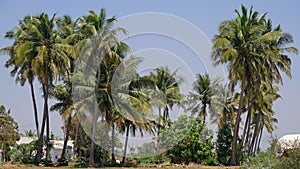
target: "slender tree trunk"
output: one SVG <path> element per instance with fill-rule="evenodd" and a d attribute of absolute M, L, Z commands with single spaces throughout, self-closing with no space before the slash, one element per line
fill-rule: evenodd
<path fill-rule="evenodd" d="M 207 105 L 205 104 L 203 104 L 203 124 L 205 124 L 206 120 L 206 109 Z"/>
<path fill-rule="evenodd" d="M 253 154 L 254 150 L 255 141 L 256 141 L 259 130 L 260 116 L 260 112 L 256 115 L 258 116 L 255 122 L 255 127 L 251 142 L 250 149 L 249 147 L 249 152 L 247 153 L 252 154 Z"/>
<path fill-rule="evenodd" d="M 105 127 L 105 131 L 104 135 L 105 133 L 104 140 L 104 146 L 103 144 L 104 148 L 104 151 L 102 159 L 102 165 L 105 165 L 107 163 L 108 153 L 108 140 L 109 126 L 109 122 L 108 124 L 109 119 L 106 118 Z M 106 113 L 108 113 L 107 111 Z"/>
<path fill-rule="evenodd" d="M 35 94 L 33 82 L 32 80 L 29 80 L 30 87 L 31 91 L 32 101 L 33 102 L 34 114 L 36 129 L 36 130 L 38 137 L 40 133 L 39 130 L 39 124 L 38 117 L 37 106 L 35 96 Z"/>
<path fill-rule="evenodd" d="M 50 130 L 49 117 L 49 113 L 47 113 L 46 126 L 47 124 L 46 129 L 46 144 L 47 142 L 46 147 L 46 159 L 47 161 L 51 161 L 50 156 Z"/>
<path fill-rule="evenodd" d="M 245 124 L 243 133 L 241 143 L 242 143 L 242 147 L 246 149 L 247 149 L 246 146 L 248 141 L 248 137 L 250 128 L 251 117 L 252 111 L 252 102 L 250 106 L 251 107 L 249 107 L 246 119 L 246 123 Z"/>
<path fill-rule="evenodd" d="M 99 96 L 98 92 L 100 80 L 101 75 L 100 72 L 100 67 L 101 63 L 99 63 L 97 74 L 97 82 L 95 88 L 95 100 L 93 120 L 92 128 L 91 145 L 90 155 L 89 162 L 89 166 L 92 167 L 95 165 L 94 158 L 95 160 L 94 154 L 95 142 L 95 138 L 97 126 L 97 122 L 99 114 L 98 113 L 98 100 Z M 91 51 L 94 52 L 96 51 Z M 96 56 L 98 56 L 97 54 Z"/>
<path fill-rule="evenodd" d="M 257 84 L 256 90 L 254 91 L 255 93 L 252 98 L 250 104 L 249 108 L 248 106 L 248 111 L 247 115 L 246 122 L 243 134 L 242 141 L 241 141 L 243 145 L 241 146 L 243 147 L 247 145 L 249 141 L 249 137 L 250 127 L 251 122 L 252 110 L 254 102 L 257 97 L 257 94 L 260 87 L 260 82 L 258 86 Z M 249 148 L 248 146 L 247 148 Z"/>
<path fill-rule="evenodd" d="M 80 124 L 79 129 L 79 133 L 80 141 L 78 145 L 79 153 L 79 157 L 81 158 L 82 157 L 82 153 L 83 153 L 81 149 L 81 147 L 84 143 L 83 134 L 83 129 Z"/>
<path fill-rule="evenodd" d="M 260 130 L 260 134 L 259 139 L 256 146 L 257 147 L 256 152 L 257 153 L 259 153 L 260 146 L 263 132 L 264 123 L 263 123 Z"/>
<path fill-rule="evenodd" d="M 159 108 L 159 114 L 158 123 L 157 130 L 158 128 L 157 133 L 157 162 L 160 162 L 160 157 L 161 159 L 160 153 L 161 155 L 160 144 L 160 137 L 159 139 L 160 131 L 162 126 L 161 122 L 162 124 L 161 119 L 162 117 L 161 112 L 161 108 Z"/>
<path fill-rule="evenodd" d="M 67 122 L 67 127 L 65 136 L 64 140 L 63 149 L 61 155 L 61 159 L 65 158 L 65 155 L 68 141 L 69 137 L 69 135 L 71 128 L 72 115 L 70 114 L 69 114 Z"/>
<path fill-rule="evenodd" d="M 95 104 L 95 108 L 94 112 L 95 110 L 93 117 L 92 131 L 91 142 L 91 147 L 90 151 L 89 164 L 90 167 L 94 167 L 95 163 L 94 162 L 95 157 L 94 159 L 95 140 L 95 138 L 97 126 L 98 115 L 97 100 L 96 98 Z"/>
<path fill-rule="evenodd" d="M 122 160 L 122 164 L 126 163 L 125 162 L 127 149 L 128 141 L 129 134 L 130 124 L 128 123 L 127 125 L 126 136 L 124 148 L 124 152 Z"/>
<path fill-rule="evenodd" d="M 114 151 L 115 147 L 115 127 L 113 123 L 112 125 L 112 141 L 111 146 L 112 148 L 111 149 L 112 163 L 116 163 L 115 155 Z"/>
<path fill-rule="evenodd" d="M 235 166 L 236 164 L 237 166 L 237 161 L 236 157 L 237 153 L 237 141 L 239 130 L 239 126 L 241 118 L 243 103 L 244 98 L 244 94 L 246 79 L 246 68 L 244 68 L 242 77 L 241 88 L 241 92 L 239 104 L 238 113 L 237 113 L 235 125 L 233 135 L 232 146 L 232 150 L 230 164 Z"/>
<path fill-rule="evenodd" d="M 79 120 L 77 117 L 77 123 L 75 133 L 74 143 L 73 147 L 74 145 L 73 150 L 72 156 L 74 159 L 77 149 L 78 151 L 78 144 L 79 146 L 78 141 L 79 132 L 79 128 L 80 122 L 79 124 Z"/>
<path fill-rule="evenodd" d="M 38 145 L 37 152 L 35 159 L 35 163 L 38 165 L 41 162 L 43 145 L 44 135 L 45 126 L 48 114 L 48 103 L 47 98 L 48 94 L 45 86 L 44 84 L 42 88 L 43 88 L 44 98 L 44 108 L 42 124 L 38 141 Z"/>

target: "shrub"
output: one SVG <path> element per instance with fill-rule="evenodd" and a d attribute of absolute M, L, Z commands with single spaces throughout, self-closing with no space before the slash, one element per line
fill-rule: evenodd
<path fill-rule="evenodd" d="M 212 155 L 213 144 L 212 141 L 212 135 L 210 130 L 208 130 L 206 126 L 202 124 L 202 121 L 186 115 L 181 115 L 183 116 L 179 116 L 178 120 L 173 123 L 171 127 L 166 129 L 162 131 L 160 137 L 164 138 L 164 147 L 169 149 L 166 154 L 171 160 L 171 163 L 175 163 L 180 164 L 184 163 L 187 164 L 191 162 L 196 163 L 205 163 Z M 173 147 L 166 147 L 169 145 L 176 145 Z M 174 142 L 178 142 L 177 146 Z"/>
<path fill-rule="evenodd" d="M 217 159 L 220 164 L 225 165 L 229 165 L 229 161 L 231 156 L 231 152 L 232 136 L 231 129 L 229 124 L 225 123 L 219 129 L 216 142 L 216 147 Z"/>

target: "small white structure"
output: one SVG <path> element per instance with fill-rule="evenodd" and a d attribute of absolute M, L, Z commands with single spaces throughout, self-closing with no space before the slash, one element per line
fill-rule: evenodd
<path fill-rule="evenodd" d="M 290 135 L 285 135 L 278 139 L 277 144 L 278 147 L 276 157 L 281 156 L 282 156 L 285 151 L 289 149 L 293 149 L 299 146 L 300 146 L 300 134 L 288 134 Z"/>
<path fill-rule="evenodd" d="M 58 159 L 60 159 L 63 148 L 64 140 L 50 140 L 50 143 L 53 145 L 50 151 L 50 157 L 53 163 L 54 162 L 58 162 Z M 21 137 L 19 141 L 15 142 L 19 145 L 24 144 L 28 144 L 32 142 L 33 141 L 38 140 L 38 137 Z M 74 160 L 70 157 L 72 157 L 73 147 L 73 141 L 68 141 L 66 150 L 65 157 L 70 160 Z M 1 152 L 0 155 L 1 157 Z M 1 158 L 0 160 L 1 162 Z"/>
<path fill-rule="evenodd" d="M 28 144 L 32 142 L 33 141 L 39 140 L 38 139 L 38 137 L 21 137 L 19 141 L 16 142 L 17 145 L 26 144 Z"/>
<path fill-rule="evenodd" d="M 50 140 L 50 142 L 53 146 L 50 152 L 50 157 L 52 162 L 58 162 L 58 159 L 60 159 L 63 148 L 64 140 Z M 72 141 L 68 141 L 67 144 L 65 155 L 66 158 L 70 160 L 72 160 L 71 158 L 73 150 L 73 143 Z"/>

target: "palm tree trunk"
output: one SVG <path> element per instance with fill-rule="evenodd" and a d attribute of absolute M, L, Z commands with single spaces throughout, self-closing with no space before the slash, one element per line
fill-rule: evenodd
<path fill-rule="evenodd" d="M 95 102 L 95 108 L 94 112 L 95 110 L 93 117 L 92 131 L 91 142 L 90 154 L 89 161 L 89 165 L 90 167 L 94 167 L 95 163 L 94 162 L 94 156 L 95 142 L 94 144 L 95 140 L 96 130 L 97 126 L 98 114 L 97 109 L 98 111 L 97 106 L 97 99 Z"/>
<path fill-rule="evenodd" d="M 68 117 L 67 124 L 67 128 L 65 136 L 64 141 L 63 147 L 61 155 L 61 159 L 65 158 L 65 156 L 68 140 L 71 127 L 72 116 L 71 113 Z"/>
<path fill-rule="evenodd" d="M 108 138 L 109 128 L 109 124 L 107 120 L 110 120 L 106 118 L 105 127 L 105 131 L 104 142 L 104 146 L 103 144 L 104 148 L 104 151 L 102 159 L 102 165 L 105 165 L 107 163 L 108 153 Z"/>
<path fill-rule="evenodd" d="M 260 146 L 263 132 L 264 123 L 262 121 L 262 125 L 260 130 L 260 134 L 256 147 L 256 153 L 259 153 Z"/>
<path fill-rule="evenodd" d="M 38 137 L 40 133 L 39 130 L 39 124 L 38 117 L 37 106 L 35 96 L 35 94 L 33 82 L 32 80 L 29 80 L 30 87 L 31 91 L 32 101 L 33 102 L 34 114 L 36 129 L 36 130 Z"/>
<path fill-rule="evenodd" d="M 260 113 L 258 113 L 257 116 L 258 116 L 255 122 L 255 127 L 251 142 L 250 149 L 249 147 L 249 152 L 247 153 L 252 154 L 254 153 L 254 146 L 257 139 L 257 136 L 259 133 L 258 134 L 259 130 L 260 117 Z"/>
<path fill-rule="evenodd" d="M 101 75 L 100 72 L 100 62 L 98 68 L 97 74 L 98 72 L 97 78 L 97 82 L 95 88 L 95 100 L 93 120 L 92 128 L 91 145 L 90 155 L 89 162 L 89 166 L 92 167 L 96 164 L 94 162 L 95 160 L 94 154 L 95 142 L 94 144 L 95 139 L 96 131 L 98 116 L 98 100 L 99 96 L 98 92 L 100 80 Z M 95 52 L 94 50 L 93 52 Z"/>
<path fill-rule="evenodd" d="M 115 155 L 114 151 L 115 147 L 115 127 L 113 123 L 112 124 L 112 141 L 111 146 L 112 148 L 111 149 L 112 163 L 116 163 Z"/>
<path fill-rule="evenodd" d="M 232 144 L 232 150 L 230 164 L 235 166 L 236 164 L 237 166 L 237 161 L 236 157 L 237 153 L 237 140 L 239 131 L 239 127 L 243 104 L 244 97 L 244 93 L 246 80 L 246 68 L 244 68 L 242 77 L 241 88 L 241 92 L 238 111 L 236 118 L 235 126 L 234 128 Z"/>
<path fill-rule="evenodd" d="M 38 140 L 38 144 L 37 153 L 35 157 L 35 162 L 37 165 L 41 162 L 42 154 L 44 134 L 45 126 L 48 114 L 48 102 L 46 96 L 47 98 L 48 94 L 45 86 L 44 84 L 42 88 L 43 88 L 44 98 L 44 107 L 43 118 L 42 123 L 41 130 Z"/>
<path fill-rule="evenodd" d="M 75 131 L 75 135 L 73 149 L 72 157 L 74 158 L 79 147 L 79 140 L 78 142 L 79 138 L 78 140 L 79 134 L 79 130 L 80 122 L 77 116 L 76 121 L 77 119 L 77 123 Z"/>
<path fill-rule="evenodd" d="M 126 136 L 124 148 L 124 152 L 122 160 L 122 164 L 126 163 L 125 162 L 126 155 L 128 142 L 129 132 L 130 126 L 129 121 L 127 125 Z"/>
<path fill-rule="evenodd" d="M 203 105 L 203 124 L 205 124 L 206 120 L 206 106 L 208 105 L 204 104 Z"/>
<path fill-rule="evenodd" d="M 162 118 L 161 112 L 161 108 L 159 108 L 159 114 L 158 123 L 157 130 L 158 128 L 157 133 L 157 162 L 160 162 L 160 157 L 161 159 L 160 154 L 161 153 L 160 146 L 160 141 L 159 137 L 162 124 L 161 126 L 161 116 Z"/>
<path fill-rule="evenodd" d="M 78 145 L 79 153 L 79 155 L 80 159 L 82 157 L 82 153 L 83 153 L 81 149 L 80 150 L 82 144 L 83 145 L 84 144 L 83 133 L 83 127 L 82 129 L 81 125 L 79 125 L 79 136 L 80 140 Z"/>
<path fill-rule="evenodd" d="M 248 110 L 247 116 L 246 118 L 246 122 L 243 133 L 242 139 L 241 141 L 243 149 L 247 150 L 250 147 L 246 147 L 248 143 L 250 130 L 251 117 L 252 113 L 252 106 L 253 102 L 252 102 Z"/>
<path fill-rule="evenodd" d="M 46 147 L 46 160 L 48 161 L 52 160 L 50 158 L 50 130 L 49 117 L 49 113 L 47 113 L 46 126 L 47 124 L 46 129 L 46 144 L 47 142 Z"/>
<path fill-rule="evenodd" d="M 252 113 L 252 110 L 254 102 L 257 97 L 257 94 L 260 87 L 260 85 L 257 85 L 254 96 L 253 96 L 251 100 L 250 105 L 248 108 L 247 119 L 246 117 L 246 122 L 243 134 L 242 141 L 241 141 L 243 145 L 241 146 L 243 147 L 247 145 L 249 141 L 250 126 Z M 249 148 L 248 146 L 247 148 Z"/>

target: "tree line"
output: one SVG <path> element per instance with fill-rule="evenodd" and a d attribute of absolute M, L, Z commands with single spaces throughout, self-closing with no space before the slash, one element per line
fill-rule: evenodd
<path fill-rule="evenodd" d="M 181 93 L 179 87 L 183 80 L 176 70 L 172 71 L 165 67 L 158 67 L 145 76 L 138 75 L 137 68 L 142 59 L 132 55 L 130 47 L 118 38 L 119 33 L 127 34 L 126 29 L 113 27 L 117 20 L 115 16 L 107 18 L 105 9 L 101 9 L 99 13 L 91 11 L 86 15 L 73 20 L 71 16 L 66 15 L 59 18 L 56 14 L 50 16 L 45 13 L 35 16 L 25 16 L 16 27 L 6 33 L 5 38 L 13 40 L 13 44 L 0 50 L 9 57 L 4 66 L 11 68 L 11 74 L 17 83 L 23 86 L 28 83 L 30 87 L 36 131 L 38 135 L 37 151 L 34 162 L 40 164 L 43 156 L 43 146 L 46 146 L 46 160 L 50 160 L 50 147 L 48 143 L 50 138 L 49 111 L 58 111 L 64 119 L 65 133 L 64 147 L 60 158 L 65 158 L 67 142 L 70 137 L 74 140 L 76 154 L 80 157 L 85 157 L 88 162 L 89 166 L 106 165 L 109 161 L 116 163 L 115 148 L 119 141 L 115 134 L 121 134 L 125 135 L 124 153 L 122 163 L 125 163 L 129 132 L 134 136 L 137 131 L 142 135 L 147 133 L 157 137 L 157 146 L 161 143 L 159 138 L 174 124 L 170 117 L 174 105 L 182 106 L 205 125 L 209 114 L 222 132 L 218 136 L 217 152 L 222 153 L 229 152 L 218 160 L 225 164 L 238 165 L 242 156 L 246 154 L 254 154 L 259 151 L 261 139 L 264 129 L 271 133 L 276 127 L 277 120 L 274 116 L 273 103 L 280 97 L 279 86 L 284 83 L 281 74 L 285 74 L 291 78 L 291 60 L 288 54 L 297 54 L 297 49 L 289 45 L 293 42 L 292 36 L 281 29 L 280 25 L 273 27 L 271 20 L 266 18 L 266 13 L 261 15 L 252 8 L 248 9 L 242 5 L 241 11 L 235 10 L 237 16 L 233 19 L 223 21 L 219 24 L 219 28 L 213 39 L 213 45 L 211 57 L 216 65 L 226 65 L 229 83 L 224 85 L 219 78 L 212 79 L 208 74 L 197 74 L 192 90 L 187 96 Z M 42 122 L 38 121 L 38 112 L 34 87 L 36 79 L 41 86 L 44 101 Z M 157 152 L 161 163 L 164 159 L 162 150 L 166 147 L 161 147 Z M 48 104 L 49 98 L 54 98 L 58 101 L 50 108 Z M 242 114 L 247 114 L 241 131 Z M 154 111 L 158 111 L 156 116 L 151 116 Z M 101 142 L 101 148 L 96 142 Z M 72 95 L 75 91 L 76 97 Z"/>

